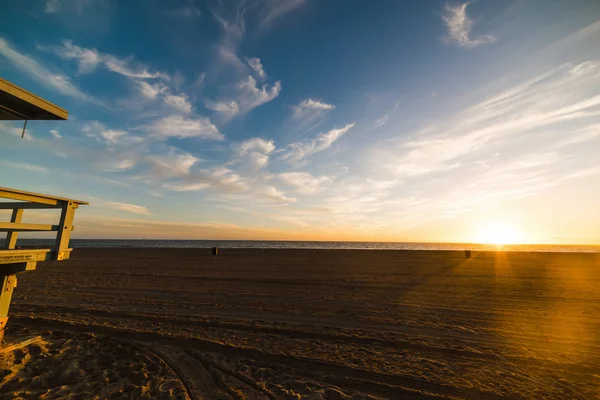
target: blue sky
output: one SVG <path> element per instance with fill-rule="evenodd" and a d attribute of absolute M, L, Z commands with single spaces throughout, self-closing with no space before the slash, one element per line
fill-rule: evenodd
<path fill-rule="evenodd" d="M 380 1 L 374 2 L 297 0 L 130 2 L 99 0 L 54 0 L 26 2 L 7 0 L 0 16 L 0 76 L 69 110 L 68 122 L 31 121 L 25 139 L 20 138 L 21 123 L 0 123 L 0 173 L 1 185 L 86 199 L 93 204 L 78 211 L 76 237 L 445 241 L 479 241 L 491 231 L 509 232 L 507 240 L 543 243 L 599 243 L 600 139 L 600 4 L 596 1 Z"/>

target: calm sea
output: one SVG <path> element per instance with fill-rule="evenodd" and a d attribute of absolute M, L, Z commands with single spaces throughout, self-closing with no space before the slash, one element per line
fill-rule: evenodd
<path fill-rule="evenodd" d="M 313 241 L 250 241 L 228 240 L 127 240 L 105 239 L 71 239 L 70 247 L 79 248 L 208 248 L 215 246 L 222 248 L 286 249 L 341 249 L 390 250 L 493 250 L 522 251 L 557 252 L 600 252 L 600 245 L 506 245 L 501 247 L 494 245 L 466 243 L 419 243 L 397 242 L 335 242 Z M 41 239 L 24 239 L 19 240 L 19 245 L 49 246 L 53 244 L 53 240 Z"/>

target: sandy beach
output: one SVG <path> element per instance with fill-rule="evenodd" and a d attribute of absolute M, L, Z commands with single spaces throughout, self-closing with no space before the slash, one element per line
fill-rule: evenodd
<path fill-rule="evenodd" d="M 469 260 L 461 252 L 417 251 L 223 250 L 216 258 L 206 249 L 76 249 L 70 261 L 40 263 L 37 271 L 21 274 L 13 300 L 6 338 L 9 343 L 40 336 L 28 346 L 2 356 L 0 396 L 32 399 L 75 398 L 283 399 L 500 399 L 585 399 L 600 398 L 600 254 L 475 252 Z"/>

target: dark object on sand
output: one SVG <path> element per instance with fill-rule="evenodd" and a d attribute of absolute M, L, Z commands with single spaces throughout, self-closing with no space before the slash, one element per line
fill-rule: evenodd
<path fill-rule="evenodd" d="M 218 255 L 218 247 L 212 247 L 212 255 L 216 255 L 214 256 Z"/>
<path fill-rule="evenodd" d="M 465 258 L 471 258 L 471 250 L 465 250 Z"/>

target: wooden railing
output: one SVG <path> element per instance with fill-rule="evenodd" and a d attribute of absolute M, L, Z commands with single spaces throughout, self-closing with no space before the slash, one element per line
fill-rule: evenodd
<path fill-rule="evenodd" d="M 72 250 L 69 246 L 70 237 L 74 227 L 73 223 L 75 211 L 79 206 L 88 204 L 87 202 L 6 188 L 0 187 L 0 199 L 17 200 L 0 202 L 0 210 L 11 210 L 10 222 L 0 222 L 0 232 L 7 232 L 4 248 L 0 249 L 0 280 L 2 284 L 0 295 L 0 343 L 3 338 L 13 291 L 16 286 L 17 280 L 16 274 L 22 272 L 36 269 L 37 262 L 49 260 L 65 260 L 69 258 Z M 20 232 L 49 232 L 56 232 L 53 246 L 42 248 L 34 248 L 22 249 L 17 247 L 18 236 Z M 56 224 L 22 223 L 23 213 L 29 209 L 61 209 L 59 220 Z"/>

